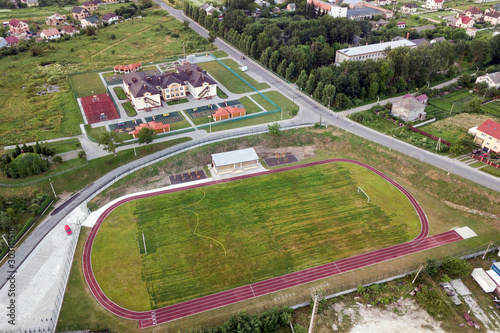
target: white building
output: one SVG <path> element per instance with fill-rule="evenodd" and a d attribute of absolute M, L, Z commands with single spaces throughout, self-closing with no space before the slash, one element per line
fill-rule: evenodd
<path fill-rule="evenodd" d="M 496 73 L 491 73 L 481 76 L 477 77 L 476 82 L 477 83 L 487 83 L 489 88 L 500 88 L 500 72 L 494 72 Z"/>
<path fill-rule="evenodd" d="M 375 61 L 379 59 L 386 58 L 388 50 L 400 47 L 415 47 L 418 45 L 404 38 L 403 40 L 394 41 L 382 43 L 361 46 L 338 50 L 336 53 L 335 63 L 338 64 L 344 61 L 353 60 L 360 61 L 364 61 L 370 59 Z"/>
<path fill-rule="evenodd" d="M 347 7 L 343 7 L 331 4 L 318 0 L 308 0 L 308 4 L 313 4 L 316 10 L 316 13 L 322 12 L 326 12 L 329 15 L 335 18 L 338 17 L 347 17 Z"/>
<path fill-rule="evenodd" d="M 425 7 L 432 10 L 436 10 L 443 9 L 443 6 L 444 0 L 427 0 L 425 5 L 423 6 Z"/>
<path fill-rule="evenodd" d="M 42 37 L 47 40 L 53 40 L 61 38 L 61 34 L 58 29 L 54 28 L 50 28 L 50 29 L 43 30 L 40 35 Z"/>

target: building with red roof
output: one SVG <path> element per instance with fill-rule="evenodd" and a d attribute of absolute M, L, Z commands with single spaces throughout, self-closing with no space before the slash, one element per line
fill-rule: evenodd
<path fill-rule="evenodd" d="M 133 72 L 137 72 L 136 71 L 141 69 L 142 68 L 142 64 L 140 63 L 135 63 L 137 64 L 123 65 L 119 65 L 114 67 L 115 74 L 116 73 L 120 73 L 125 74 Z"/>
<path fill-rule="evenodd" d="M 61 34 L 66 35 L 74 36 L 72 35 L 77 34 L 81 33 L 80 32 L 79 29 L 73 28 L 75 27 L 65 25 L 61 30 Z"/>
<path fill-rule="evenodd" d="M 15 36 L 8 36 L 10 37 L 6 37 L 5 40 L 6 41 L 8 46 L 16 46 L 19 41 L 19 39 Z"/>
<path fill-rule="evenodd" d="M 150 128 L 156 131 L 154 132 L 156 133 L 160 133 L 169 132 L 170 130 L 170 124 L 166 123 L 168 124 L 159 123 L 152 121 L 154 122 L 141 123 L 140 125 L 136 126 L 134 130 L 129 133 L 136 139 L 139 135 L 140 130 L 144 128 Z"/>
<path fill-rule="evenodd" d="M 432 10 L 436 10 L 443 9 L 443 6 L 444 0 L 427 0 L 425 6 L 427 8 Z"/>
<path fill-rule="evenodd" d="M 215 120 L 213 121 L 217 121 L 244 116 L 246 113 L 246 109 L 238 107 L 228 106 L 224 107 L 222 107 L 217 110 L 211 117 Z"/>
<path fill-rule="evenodd" d="M 471 28 L 474 26 L 475 22 L 473 18 L 466 16 L 460 16 L 455 23 L 455 27 L 460 28 Z"/>
<path fill-rule="evenodd" d="M 40 36 L 47 40 L 52 40 L 61 38 L 61 34 L 59 30 L 55 28 L 51 28 L 49 29 L 45 29 L 41 32 Z"/>
<path fill-rule="evenodd" d="M 475 142 L 481 145 L 484 151 L 499 153 L 500 151 L 500 124 L 488 119 L 482 124 L 478 128 L 474 139 L 474 143 Z"/>
<path fill-rule="evenodd" d="M 308 0 L 307 3 L 309 4 L 313 4 L 318 15 L 321 12 L 327 13 L 329 15 L 335 18 L 338 17 L 347 17 L 347 7 L 343 7 L 336 5 L 324 2 L 320 0 Z"/>
<path fill-rule="evenodd" d="M 417 96 L 416 97 L 409 94 L 407 94 L 403 96 L 403 99 L 412 98 L 422 103 L 423 104 L 427 104 L 428 98 L 429 97 L 425 94 L 424 94 Z"/>
<path fill-rule="evenodd" d="M 18 35 L 29 31 L 29 27 L 27 21 L 23 21 L 16 19 L 11 19 L 9 22 L 9 29 L 11 33 L 16 34 Z"/>

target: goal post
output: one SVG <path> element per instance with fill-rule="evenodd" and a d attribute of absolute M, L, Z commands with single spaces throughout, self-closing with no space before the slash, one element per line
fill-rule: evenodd
<path fill-rule="evenodd" d="M 357 192 L 360 193 L 360 190 L 367 198 L 367 203 L 370 203 L 370 198 L 366 193 L 361 187 L 358 187 Z"/>

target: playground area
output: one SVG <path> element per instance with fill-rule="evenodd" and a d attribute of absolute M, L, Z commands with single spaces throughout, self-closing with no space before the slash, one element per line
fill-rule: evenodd
<path fill-rule="evenodd" d="M 170 113 L 164 113 L 162 114 L 149 116 L 144 118 L 146 122 L 150 122 L 154 121 L 158 123 L 168 124 L 183 121 L 183 119 L 179 112 L 172 112 Z"/>
<path fill-rule="evenodd" d="M 276 153 L 274 157 L 264 159 L 268 166 L 271 167 L 286 164 L 298 162 L 298 160 L 293 154 L 289 153 Z"/>
<path fill-rule="evenodd" d="M 120 122 L 114 124 L 110 124 L 109 127 L 111 131 L 115 131 L 117 134 L 128 133 L 134 130 L 136 126 L 141 124 L 143 120 L 139 119 L 134 119 L 136 120 Z"/>
<path fill-rule="evenodd" d="M 104 92 L 104 94 L 95 95 L 83 97 L 80 98 L 81 103 L 86 117 L 89 124 L 99 123 L 98 122 L 116 119 L 120 118 L 119 113 L 115 107 L 113 102 L 108 94 Z"/>
<path fill-rule="evenodd" d="M 207 117 L 215 113 L 215 112 L 219 107 L 232 106 L 239 106 L 243 108 L 245 108 L 244 107 L 243 103 L 242 105 L 239 100 L 234 100 L 230 101 L 225 101 L 221 103 L 215 104 L 210 104 L 194 108 L 184 110 L 193 119 Z"/>
<path fill-rule="evenodd" d="M 172 185 L 184 183 L 196 180 L 205 179 L 207 178 L 203 170 L 197 170 L 199 171 L 190 172 L 179 174 L 169 176 L 170 182 Z"/>

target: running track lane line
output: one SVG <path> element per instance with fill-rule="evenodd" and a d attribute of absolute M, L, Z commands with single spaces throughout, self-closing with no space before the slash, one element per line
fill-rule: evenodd
<path fill-rule="evenodd" d="M 104 307 L 116 315 L 129 319 L 139 321 L 139 328 L 143 328 L 231 304 L 330 276 L 408 254 L 421 251 L 438 246 L 435 241 L 432 245 L 426 242 L 429 230 L 429 226 L 427 217 L 415 198 L 402 186 L 378 170 L 361 162 L 348 159 L 331 159 L 304 164 L 292 166 L 246 175 L 200 184 L 188 185 L 180 188 L 163 190 L 151 193 L 133 196 L 123 199 L 109 207 L 101 214 L 86 241 L 83 252 L 82 263 L 85 278 L 89 287 L 97 301 Z M 397 188 L 410 202 L 414 208 L 421 223 L 421 230 L 418 236 L 409 242 L 331 263 L 319 266 L 241 287 L 155 310 L 156 323 L 153 323 L 153 311 L 138 312 L 125 309 L 109 300 L 100 287 L 95 278 L 91 264 L 91 258 L 92 244 L 103 221 L 115 208 L 127 202 L 138 199 L 190 189 L 275 173 L 335 162 L 350 163 L 361 166 L 375 173 Z M 445 236 L 439 244 L 444 244 L 462 239 L 454 230 L 455 235 L 448 240 Z M 260 287 L 259 291 L 255 291 L 255 287 Z M 333 263 L 336 267 L 331 267 Z"/>

